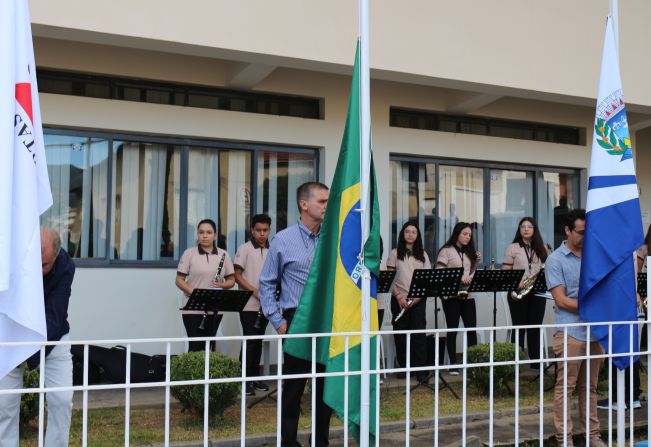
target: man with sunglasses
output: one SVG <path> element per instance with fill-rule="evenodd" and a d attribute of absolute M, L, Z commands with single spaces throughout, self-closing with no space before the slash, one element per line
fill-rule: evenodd
<path fill-rule="evenodd" d="M 571 408 L 569 402 L 575 388 L 578 390 L 581 425 L 585 432 L 586 408 L 586 401 L 589 392 L 589 431 L 585 435 L 590 437 L 590 445 L 594 447 L 605 447 L 600 437 L 600 426 L 597 414 L 597 385 L 600 368 L 603 360 L 591 356 L 603 354 L 603 349 L 599 343 L 590 336 L 589 347 L 590 359 L 569 360 L 557 363 L 558 367 L 554 395 L 554 420 L 558 445 L 573 446 Z M 578 297 L 582 250 L 585 225 L 585 209 L 574 209 L 567 214 L 563 228 L 566 239 L 548 258 L 545 265 L 545 273 L 547 285 L 555 301 L 555 324 L 577 323 L 584 323 L 578 312 Z M 569 358 L 586 356 L 588 344 L 586 327 L 574 326 L 572 327 L 557 327 L 554 335 L 553 346 L 555 355 L 560 358 L 567 356 Z M 589 391 L 587 387 L 587 370 L 589 360 Z M 564 387 L 565 373 L 568 381 Z"/>

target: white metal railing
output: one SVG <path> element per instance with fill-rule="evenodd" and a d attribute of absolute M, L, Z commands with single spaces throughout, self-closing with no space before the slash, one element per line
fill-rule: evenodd
<path fill-rule="evenodd" d="M 541 445 L 555 433 L 544 430 L 545 364 L 563 363 L 566 367 L 569 361 L 618 357 L 640 355 L 648 366 L 651 353 L 648 348 L 642 351 L 637 348 L 639 344 L 630 329 L 629 352 L 617 355 L 591 353 L 588 342 L 586 355 L 567 356 L 568 327 L 586 327 L 588 334 L 594 325 L 609 326 L 609 346 L 612 346 L 612 329 L 618 326 L 638 327 L 649 326 L 646 321 L 580 324 L 484 327 L 451 329 L 430 329 L 415 331 L 375 331 L 372 335 L 406 334 L 406 353 L 410 352 L 411 339 L 414 334 L 432 335 L 434 343 L 434 365 L 411 366 L 411 356 L 407 354 L 405 367 L 380 367 L 380 343 L 376 343 L 376 367 L 366 371 L 350 370 L 348 366 L 348 350 L 345 355 L 346 367 L 342 372 L 318 373 L 314 361 L 309 373 L 284 375 L 282 367 L 282 340 L 289 338 L 311 338 L 312 358 L 316 357 L 316 339 L 332 335 L 345 337 L 346 349 L 350 344 L 350 337 L 361 335 L 355 333 L 210 337 L 195 339 L 206 342 L 204 379 L 176 381 L 170 381 L 171 344 L 187 342 L 186 338 L 91 340 L 83 341 L 70 340 L 43 343 L 40 350 L 41 364 L 39 388 L 0 389 L 0 394 L 39 393 L 38 445 L 42 447 L 44 436 L 44 393 L 71 390 L 82 393 L 82 446 L 88 446 L 88 392 L 100 390 L 124 390 L 124 446 L 130 446 L 130 427 L 131 389 L 159 387 L 165 390 L 164 404 L 165 414 L 164 443 L 169 446 L 170 438 L 171 387 L 183 385 L 204 385 L 203 445 L 209 446 L 209 417 L 208 390 L 210 384 L 225 383 L 241 383 L 240 416 L 241 445 L 245 446 L 247 411 L 245 389 L 247 381 L 275 381 L 277 385 L 276 445 L 281 445 L 280 426 L 282 415 L 282 381 L 288 378 L 310 378 L 312 390 L 316 390 L 316 379 L 320 377 L 344 376 L 345 407 L 344 414 L 348 414 L 348 377 L 372 373 L 377 388 L 375 417 L 379 436 L 375 437 L 377 446 L 381 444 L 380 401 L 383 388 L 379 386 L 380 374 L 409 373 L 432 373 L 434 382 L 433 401 L 433 445 L 440 445 L 439 409 L 441 374 L 453 368 L 461 370 L 461 412 L 457 415 L 461 429 L 461 442 L 464 446 L 468 431 L 468 374 L 471 368 L 489 368 L 490 391 L 488 398 L 488 444 L 494 445 L 495 415 L 493 397 L 495 367 L 511 365 L 515 367 L 514 392 L 514 431 L 512 440 L 516 445 L 522 441 L 519 431 L 520 403 L 520 374 L 522 366 L 537 365 L 540 370 L 538 396 L 538 440 Z M 262 340 L 277 345 L 277 373 L 245 378 L 246 355 L 242 356 L 242 375 L 238 377 L 209 378 L 209 343 L 215 340 L 219 342 L 242 342 L 242 351 L 246 353 L 246 344 L 252 340 Z M 519 349 L 515 349 L 515 359 L 510 361 L 495 361 L 493 347 L 496 331 L 511 330 L 515 332 L 515 340 L 519 340 L 519 332 L 531 328 L 539 328 L 541 349 L 548 349 L 543 344 L 543 332 L 555 328 L 563 329 L 564 356 L 554 358 L 526 359 L 520 358 Z M 83 386 L 44 388 L 45 346 L 68 345 L 84 345 Z M 88 384 L 88 345 L 126 345 L 126 371 L 124 384 Z M 165 343 L 165 380 L 158 382 L 130 383 L 132 344 Z M 489 360 L 482 363 L 467 363 L 467 331 L 484 331 L 489 333 Z M 440 341 L 449 332 L 462 333 L 462 362 L 454 365 L 439 363 Z M 651 420 L 651 406 L 647 406 L 646 419 L 633 412 L 633 368 L 628 371 L 630 383 L 628 401 L 628 442 L 634 446 L 634 420 Z M 411 381 L 405 380 L 405 404 L 404 445 L 409 446 L 411 428 L 410 413 Z M 563 389 L 565 397 L 563 420 L 567 420 L 568 404 L 573 398 L 567 396 L 567 368 L 563 367 Z M 607 445 L 613 445 L 613 406 L 608 410 Z M 588 405 L 590 397 L 590 362 L 587 361 L 585 375 Z M 343 424 L 343 444 L 349 445 L 349 427 L 345 416 Z M 311 420 L 315 420 L 316 392 L 311 392 Z M 16 346 L 35 345 L 31 342 L 4 342 L 2 346 Z M 617 427 L 624 427 L 624 411 L 618 411 Z M 612 403 L 614 383 L 608 380 L 608 400 Z M 587 410 L 585 416 L 585 432 L 589 433 L 591 421 Z M 651 388 L 651 374 L 647 374 L 646 388 L 647 394 Z M 312 423 L 312 446 L 315 441 L 315 429 Z M 608 362 L 609 379 L 613 365 Z M 618 399 L 618 404 L 623 407 L 622 399 Z M 644 438 L 648 438 L 648 427 Z"/>

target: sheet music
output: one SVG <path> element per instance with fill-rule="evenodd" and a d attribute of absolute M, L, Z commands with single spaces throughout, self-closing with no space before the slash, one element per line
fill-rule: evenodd
<path fill-rule="evenodd" d="M 536 293 L 535 296 L 541 297 L 553 301 L 554 299 L 550 291 L 546 291 L 545 293 Z"/>

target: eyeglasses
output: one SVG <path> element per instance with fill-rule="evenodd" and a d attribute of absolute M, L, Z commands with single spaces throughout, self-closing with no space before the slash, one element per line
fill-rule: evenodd
<path fill-rule="evenodd" d="M 525 230 L 528 229 L 534 229 L 534 226 L 530 225 L 522 225 L 518 228 Z"/>
<path fill-rule="evenodd" d="M 584 235 L 585 231 L 586 230 L 578 230 L 578 231 L 574 229 L 570 230 L 582 236 Z"/>

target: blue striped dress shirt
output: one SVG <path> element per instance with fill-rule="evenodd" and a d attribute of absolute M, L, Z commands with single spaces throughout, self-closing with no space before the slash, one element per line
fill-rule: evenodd
<path fill-rule="evenodd" d="M 296 308 L 299 303 L 303 289 L 306 283 L 314 256 L 319 236 L 314 234 L 299 220 L 297 223 L 276 234 L 272 240 L 269 249 L 259 280 L 259 292 L 262 309 L 265 316 L 277 330 L 285 321 L 282 315 L 283 310 Z M 276 286 L 279 282 L 281 286 L 280 300 L 276 302 Z"/>

